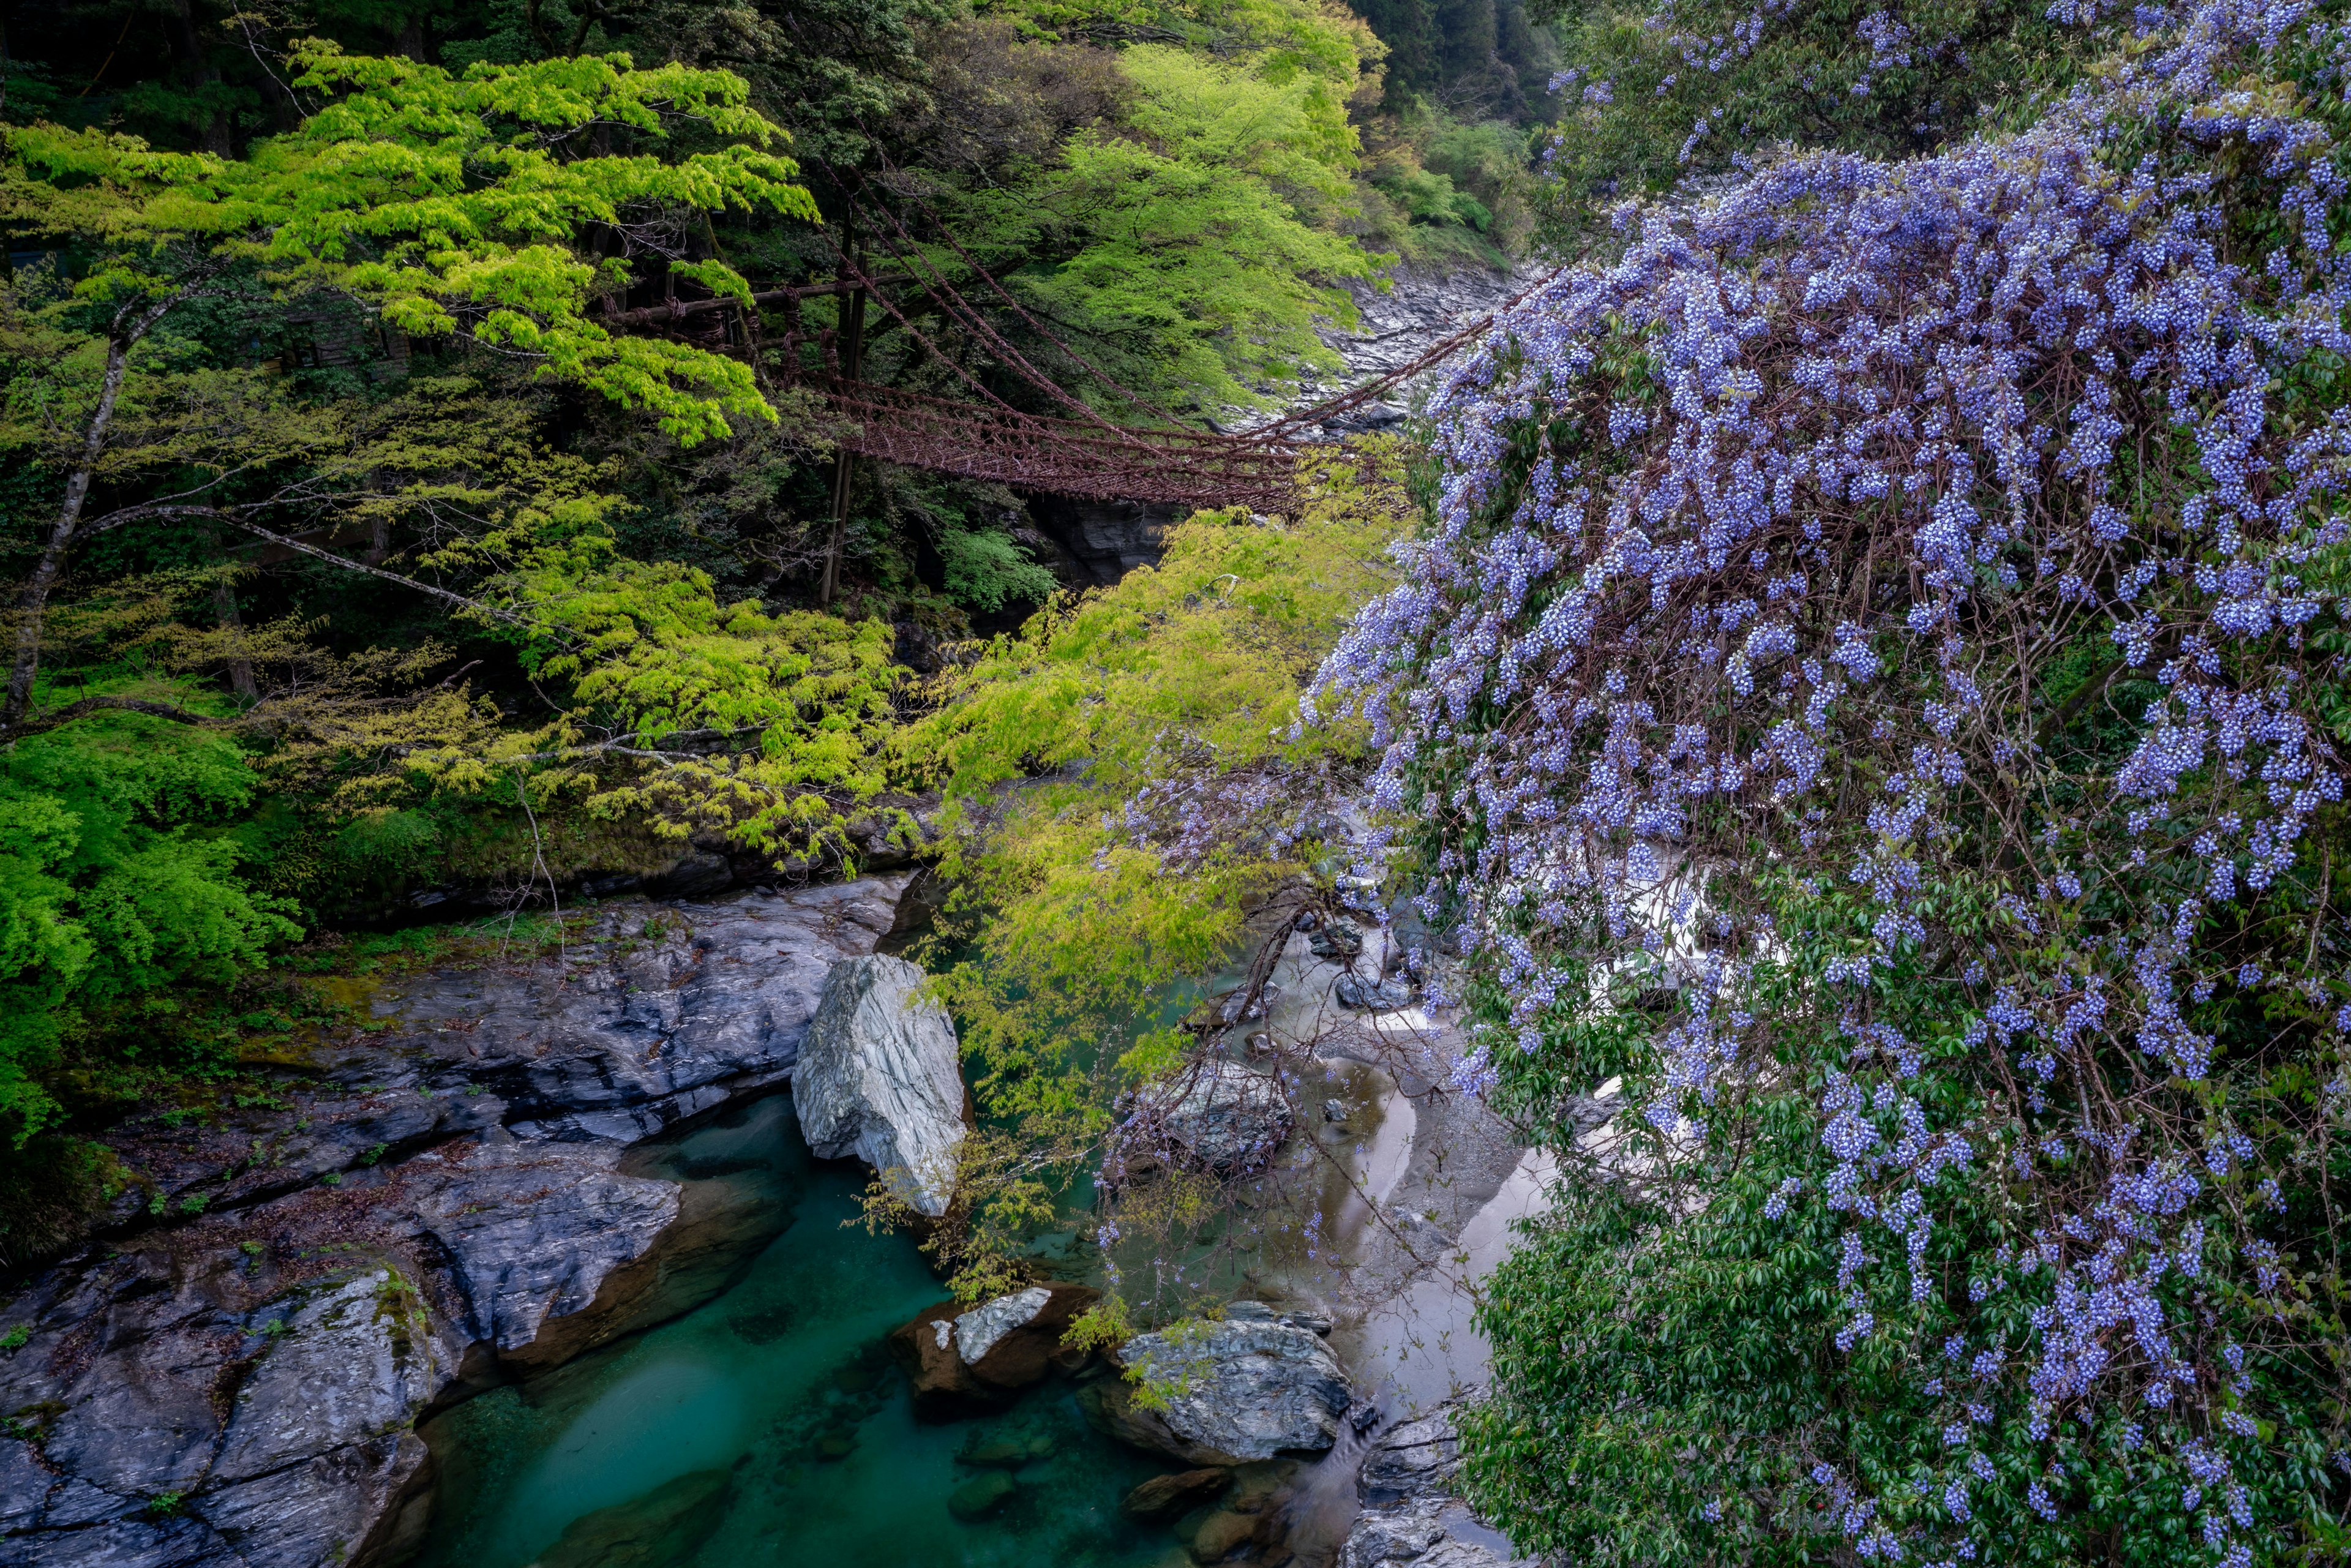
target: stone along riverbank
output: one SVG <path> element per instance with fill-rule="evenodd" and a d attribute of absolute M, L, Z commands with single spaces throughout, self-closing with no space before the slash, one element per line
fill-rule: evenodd
<path fill-rule="evenodd" d="M 964 1115 L 950 1025 L 907 1003 L 912 967 L 872 954 L 900 930 L 910 874 L 696 903 L 612 902 L 554 958 L 436 970 L 383 988 L 372 1029 L 320 1047 L 277 1095 L 120 1128 L 111 1138 L 129 1178 L 105 1239 L 28 1282 L 0 1311 L 0 1565 L 305 1565 L 832 1563 L 871 1568 L 925 1563 L 1400 1561 L 1479 1548 L 1458 1531 L 1395 1536 L 1444 1510 L 1442 1463 L 1419 1465 L 1419 1490 L 1357 1498 L 1355 1470 L 1392 1440 L 1346 1369 L 1363 1330 L 1240 1302 L 1208 1354 L 1213 1406 L 1135 1411 L 1118 1372 L 1154 1353 L 1147 1338 L 1106 1359 L 1058 1353 L 1058 1325 L 1083 1301 L 1074 1283 L 967 1309 L 946 1303 L 913 1242 L 854 1225 L 869 1162 L 934 1213 Z M 1068 1234 L 1040 1238 L 1040 1275 L 1082 1271 Z"/>

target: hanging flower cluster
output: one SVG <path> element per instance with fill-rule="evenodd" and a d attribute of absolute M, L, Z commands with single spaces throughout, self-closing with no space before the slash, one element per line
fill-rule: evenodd
<path fill-rule="evenodd" d="M 1682 1161 L 1699 1207 L 1719 1200 L 1766 1103 L 1808 1106 L 1811 1153 L 1761 1206 L 1771 1223 L 1830 1237 L 1831 1351 L 1907 1365 L 1904 1418 L 1929 1437 L 1898 1459 L 1833 1424 L 1789 1435 L 1785 1487 L 1703 1493 L 1697 1458 L 1677 1470 L 1699 1543 L 1826 1534 L 1855 1556 L 1949 1563 L 1978 1558 L 1991 1492 L 2054 1531 L 2108 1516 L 2085 1453 L 2171 1488 L 2158 1507 L 2206 1562 L 2247 1563 L 2293 1521 L 2257 1517 L 2259 1500 L 2346 1493 L 2331 1187 L 2346 1102 L 2351 945 L 2328 910 L 2341 872 L 2345 591 L 2351 584 L 2351 223 L 2345 218 L 2343 26 L 2302 0 L 2210 0 L 2190 12 L 2143 11 L 2137 46 L 2025 133 L 1895 165 L 1830 154 L 1782 161 L 1703 205 L 1621 212 L 1622 259 L 1560 277 L 1500 326 L 1434 405 L 1443 478 L 1432 529 L 1322 669 L 1316 701 L 1365 713 L 1384 750 L 1375 798 L 1413 829 L 1432 874 L 1421 913 L 1453 930 L 1484 987 L 1489 1029 L 1460 1082 L 1552 1104 L 1591 1060 L 1573 1044 L 1649 1020 L 1628 1082 L 1662 1161 Z M 1889 62 L 1912 40 L 1880 12 L 1863 36 Z"/>

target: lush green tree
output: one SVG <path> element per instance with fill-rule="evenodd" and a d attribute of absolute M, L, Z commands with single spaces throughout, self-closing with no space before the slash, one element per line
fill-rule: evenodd
<path fill-rule="evenodd" d="M 1261 389 L 1293 382 L 1301 367 L 1334 369 L 1338 361 L 1315 333 L 1317 321 L 1351 323 L 1354 308 L 1338 281 L 1369 275 L 1387 258 L 1368 254 L 1338 226 L 1353 214 L 1357 141 L 1345 106 L 1357 75 L 1351 34 L 1332 32 L 1330 57 L 1283 46 L 1230 64 L 1164 44 L 1137 45 L 1118 54 L 1115 68 L 1126 86 L 1115 112 L 1076 130 L 1048 156 L 1019 162 L 1005 179 L 967 182 L 909 173 L 907 191 L 936 214 L 957 243 L 925 246 L 926 262 L 972 298 L 991 299 L 965 256 L 987 268 L 1034 316 L 1061 326 L 1081 353 L 1123 383 L 1176 405 L 1207 409 L 1261 401 Z M 1097 377 L 1054 349 L 1037 361 L 1098 402 L 1104 394 Z"/>
<path fill-rule="evenodd" d="M 946 799 L 943 871 L 957 883 L 939 948 L 960 957 L 941 981 L 977 1072 L 982 1131 L 966 1152 L 966 1228 L 938 1239 L 960 1292 L 982 1295 L 1013 1279 L 1027 1230 L 1053 1216 L 1056 1197 L 1098 1165 L 1115 1094 L 1182 1062 L 1187 1040 L 1159 1018 L 1171 990 L 1229 963 L 1252 900 L 1310 871 L 1315 843 L 1283 825 L 1335 793 L 1360 763 L 1360 733 L 1295 727 L 1300 691 L 1345 611 L 1391 578 L 1386 549 L 1412 525 L 1393 444 L 1382 444 L 1309 465 L 1299 515 L 1270 525 L 1236 514 L 1201 513 L 1172 534 L 1165 559 L 1111 587 L 1055 604 L 937 681 L 935 709 L 903 731 L 896 748 Z M 1114 1203 L 1141 1257 L 1199 1194 L 1180 1183 Z"/>
<path fill-rule="evenodd" d="M 9 131 L 0 176 L 0 224 L 13 239 L 68 247 L 78 273 L 70 296 L 40 312 L 61 353 L 37 408 L 12 428 L 10 443 L 61 478 L 61 497 L 19 603 L 2 727 L 21 724 L 32 700 L 43 611 L 76 544 L 111 519 L 87 511 L 126 405 L 141 402 L 142 347 L 172 312 L 218 293 L 248 268 L 279 289 L 333 289 L 371 304 L 389 329 L 424 338 L 461 333 L 489 350 L 529 357 L 547 373 L 653 413 L 683 443 L 728 433 L 728 417 L 775 418 L 747 364 L 684 344 L 614 335 L 590 319 L 590 305 L 630 280 L 626 257 L 596 254 L 590 233 L 659 235 L 670 214 L 754 206 L 807 219 L 816 213 L 789 161 L 769 149 L 781 133 L 747 108 L 739 78 L 674 66 L 635 70 L 625 57 L 473 68 L 462 77 L 405 58 L 362 59 L 315 42 L 298 56 L 296 84 L 330 99 L 296 131 L 256 145 L 246 159 L 162 152 L 131 137 L 40 124 Z M 255 437 L 255 425 L 211 454 L 175 454 L 204 473 L 171 503 L 202 507 L 234 476 L 299 449 L 300 437 Z M 748 295 L 743 279 L 721 261 L 672 262 L 671 270 L 723 294 Z M 594 151 L 617 133 L 661 148 L 682 124 L 710 143 L 674 155 Z"/>

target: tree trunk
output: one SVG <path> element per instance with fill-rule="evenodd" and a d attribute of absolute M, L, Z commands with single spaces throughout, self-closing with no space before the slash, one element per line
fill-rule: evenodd
<path fill-rule="evenodd" d="M 215 611 L 228 637 L 227 672 L 234 693 L 241 704 L 250 707 L 259 701 L 257 684 L 243 635 L 243 626 L 234 589 L 226 578 L 215 581 L 213 594 Z"/>
<path fill-rule="evenodd" d="M 162 311 L 160 305 L 140 317 L 131 330 L 118 329 L 110 338 L 101 394 L 90 419 L 81 461 L 68 479 L 58 518 L 28 580 L 20 591 L 16 642 L 5 702 L 0 702 L 0 737 L 18 724 L 27 712 L 37 668 L 46 607 L 77 534 L 97 464 L 106 445 L 131 348 Z"/>
<path fill-rule="evenodd" d="M 831 526 L 819 596 L 820 607 L 830 608 L 838 593 L 855 457 L 844 446 L 837 451 L 833 478 Z M 841 374 L 845 382 L 855 382 L 862 374 L 865 295 L 862 287 L 847 293 L 841 344 Z"/>
<path fill-rule="evenodd" d="M 193 16 L 190 0 L 173 0 L 165 10 L 166 31 L 183 81 L 201 97 L 221 82 L 221 73 L 206 49 Z M 225 158 L 234 157 L 234 143 L 227 118 L 215 108 L 200 131 L 204 150 Z"/>

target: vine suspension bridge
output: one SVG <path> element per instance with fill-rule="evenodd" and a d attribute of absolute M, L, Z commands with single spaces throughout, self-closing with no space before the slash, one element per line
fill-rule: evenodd
<path fill-rule="evenodd" d="M 1117 383 L 1054 334 L 952 239 L 947 241 L 970 276 L 1000 304 L 1137 413 L 1139 423 L 1114 423 L 1059 384 L 1003 336 L 885 208 L 880 211 L 879 236 L 903 271 L 898 281 L 922 292 L 1005 370 L 1061 414 L 1040 414 L 1015 407 L 957 363 L 883 291 L 852 250 L 836 246 L 833 281 L 754 291 L 752 304 L 783 315 L 782 361 L 792 383 L 820 396 L 841 422 L 835 510 L 845 503 L 847 455 L 1080 498 L 1282 510 L 1292 495 L 1296 460 L 1318 430 L 1423 373 L 1488 331 L 1508 305 L 1473 319 L 1409 361 L 1328 400 L 1243 433 L 1201 430 Z M 864 302 L 870 297 L 925 355 L 961 382 L 968 396 L 955 398 L 879 384 L 861 378 Z M 722 349 L 741 330 L 757 344 L 758 317 L 734 298 L 680 299 L 608 313 L 606 325 L 665 332 Z M 807 332 L 799 322 L 802 299 L 846 296 L 840 329 Z M 802 348 L 815 346 L 824 370 L 802 368 Z"/>

